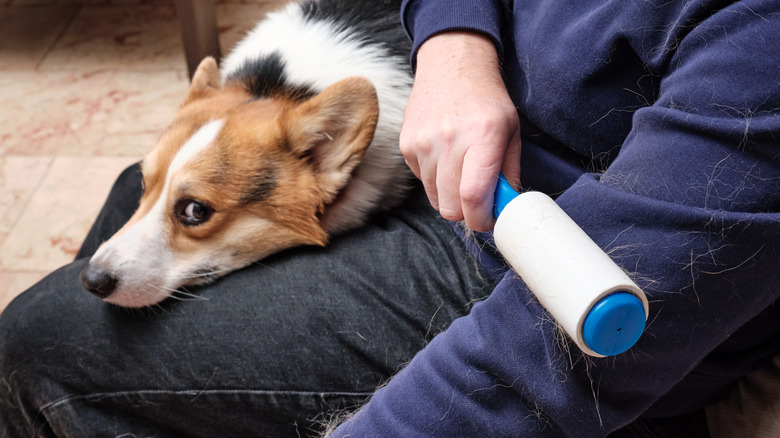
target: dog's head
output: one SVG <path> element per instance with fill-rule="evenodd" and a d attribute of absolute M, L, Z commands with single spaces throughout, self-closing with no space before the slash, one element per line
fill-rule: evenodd
<path fill-rule="evenodd" d="M 109 302 L 128 307 L 143 307 L 162 301 L 180 287 L 204 283 L 281 250 L 300 245 L 324 245 L 329 237 L 319 219 L 344 187 L 372 141 L 379 111 L 375 89 L 369 81 L 361 78 L 345 79 L 308 98 L 281 94 L 258 98 L 238 82 L 222 85 L 215 61 L 209 58 L 202 62 L 194 75 L 188 96 L 174 120 L 142 163 L 144 190 L 138 209 L 126 225 L 100 247 L 80 276 L 85 288 Z"/>

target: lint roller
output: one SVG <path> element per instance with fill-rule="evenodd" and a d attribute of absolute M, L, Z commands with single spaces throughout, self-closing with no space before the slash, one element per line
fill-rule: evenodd
<path fill-rule="evenodd" d="M 644 330 L 648 312 L 648 301 L 641 289 L 586 234 L 552 199 L 543 193 L 530 191 L 519 194 L 511 188 L 505 177 L 501 175 L 496 189 L 494 215 L 497 220 L 494 231 L 494 237 L 497 248 L 511 267 L 523 280 L 540 302 L 584 353 L 598 357 L 617 355 L 627 350 L 637 342 Z"/>

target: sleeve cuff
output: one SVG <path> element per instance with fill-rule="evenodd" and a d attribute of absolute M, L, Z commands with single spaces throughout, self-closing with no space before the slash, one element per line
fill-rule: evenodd
<path fill-rule="evenodd" d="M 501 41 L 501 36 L 505 22 L 506 10 L 501 1 L 493 0 L 405 0 L 402 7 L 401 17 L 405 31 L 412 41 L 412 50 L 410 61 L 413 71 L 416 67 L 416 55 L 421 45 L 432 36 L 439 33 L 449 31 L 471 31 L 481 33 L 488 37 L 494 42 L 500 60 L 503 53 L 503 45 Z"/>

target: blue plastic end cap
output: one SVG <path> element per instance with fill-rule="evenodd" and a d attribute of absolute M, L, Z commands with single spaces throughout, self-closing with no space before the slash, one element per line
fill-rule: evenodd
<path fill-rule="evenodd" d="M 626 292 L 618 292 L 605 297 L 594 306 L 586 317 L 583 327 L 583 338 L 587 346 L 596 353 L 606 356 L 612 356 L 625 352 L 637 342 L 645 328 L 646 318 L 644 307 L 641 300 L 633 294 Z"/>
<path fill-rule="evenodd" d="M 494 219 L 497 219 L 507 204 L 520 194 L 511 187 L 511 186 L 502 173 L 499 177 L 495 192 L 495 198 L 493 212 Z"/>

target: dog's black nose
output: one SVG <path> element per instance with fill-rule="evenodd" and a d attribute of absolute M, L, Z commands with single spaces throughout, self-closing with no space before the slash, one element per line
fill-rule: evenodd
<path fill-rule="evenodd" d="M 102 299 L 106 298 L 112 294 L 116 288 L 118 281 L 113 275 L 103 268 L 90 263 L 88 266 L 81 271 L 79 278 L 83 286 L 86 290 Z"/>

